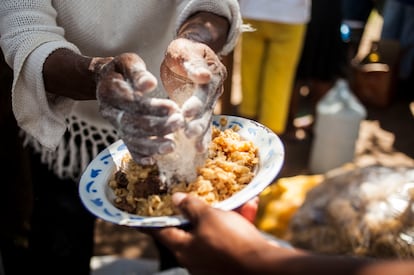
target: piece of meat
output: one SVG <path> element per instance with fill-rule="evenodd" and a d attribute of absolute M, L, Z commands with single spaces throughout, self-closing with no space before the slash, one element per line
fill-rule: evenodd
<path fill-rule="evenodd" d="M 164 194 L 168 191 L 166 184 L 161 181 L 159 176 L 158 173 L 150 173 L 146 179 L 139 179 L 136 183 L 135 181 L 134 186 L 135 188 L 134 193 L 137 198 L 146 198 L 151 195 L 157 195 Z"/>

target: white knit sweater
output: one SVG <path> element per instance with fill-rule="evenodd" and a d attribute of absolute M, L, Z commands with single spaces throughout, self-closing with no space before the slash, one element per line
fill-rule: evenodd
<path fill-rule="evenodd" d="M 79 1 L 57 0 L 1 0 L 0 5 L 0 44 L 7 62 L 14 69 L 14 79 L 12 91 L 12 106 L 18 124 L 25 133 L 27 143 L 31 144 L 42 154 L 42 158 L 60 177 L 76 179 L 98 152 L 98 145 L 107 146 L 112 141 L 117 139 L 117 135 L 112 126 L 99 115 L 97 101 L 86 101 L 76 102 L 70 99 L 49 94 L 45 90 L 42 74 L 42 66 L 48 55 L 58 48 L 67 48 L 86 56 L 114 56 L 124 52 L 135 52 L 143 58 L 149 70 L 159 78 L 159 69 L 166 47 L 176 34 L 177 29 L 188 16 L 198 11 L 209 11 L 225 17 L 232 23 L 231 30 L 227 43 L 221 53 L 226 54 L 235 46 L 241 27 L 241 20 L 237 0 L 188 0 L 184 1 L 172 0 L 85 0 Z M 67 128 L 71 133 L 69 141 L 62 138 Z M 155 93 L 156 96 L 166 96 L 160 87 Z M 80 147 L 75 145 L 75 140 L 80 143 Z"/>

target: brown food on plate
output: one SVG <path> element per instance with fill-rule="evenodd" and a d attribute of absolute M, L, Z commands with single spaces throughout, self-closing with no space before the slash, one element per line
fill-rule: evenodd
<path fill-rule="evenodd" d="M 237 132 L 236 128 L 223 130 L 213 127 L 212 132 L 212 139 L 208 151 L 208 156 L 203 167 L 198 167 L 196 180 L 192 182 L 179 182 L 169 185 L 159 177 L 159 172 L 157 166 L 141 166 L 134 162 L 129 153 L 124 156 L 118 169 L 109 182 L 109 186 L 115 193 L 114 205 L 124 211 L 142 216 L 161 216 L 178 214 L 172 206 L 171 195 L 175 192 L 183 192 L 190 193 L 199 197 L 208 203 L 213 204 L 225 200 L 242 189 L 253 179 L 259 161 L 258 150 L 252 141 L 244 140 Z"/>

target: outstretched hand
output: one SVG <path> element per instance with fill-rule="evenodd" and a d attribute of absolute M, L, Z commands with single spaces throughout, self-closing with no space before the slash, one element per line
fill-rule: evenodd
<path fill-rule="evenodd" d="M 101 114 L 112 123 L 119 133 L 135 161 L 143 165 L 153 164 L 154 160 L 153 156 L 157 154 L 165 154 L 174 150 L 174 142 L 165 136 L 175 131 L 183 126 L 184 121 L 178 105 L 173 100 L 156 98 L 145 96 L 150 92 L 154 90 L 157 85 L 157 80 L 146 68 L 144 61 L 138 55 L 131 53 L 125 53 L 113 58 L 93 58 L 89 68 L 96 72 L 98 77 L 97 86 L 97 97 L 99 104 Z"/>
<path fill-rule="evenodd" d="M 227 75 L 226 69 L 214 51 L 205 44 L 183 38 L 179 38 L 172 41 L 168 48 L 163 62 L 161 66 L 161 77 L 164 86 L 170 98 L 177 102 L 182 109 L 182 112 L 187 123 L 185 133 L 190 138 L 196 137 L 196 147 L 200 153 L 205 151 L 208 145 L 209 137 L 207 133 L 211 125 L 211 121 L 215 106 L 219 98 L 223 92 L 223 83 Z"/>
<path fill-rule="evenodd" d="M 191 226 L 189 231 L 174 227 L 165 228 L 148 232 L 158 241 L 172 251 L 180 264 L 189 270 L 191 274 L 196 274 L 206 272 L 209 274 L 244 274 L 251 267 L 247 267 L 255 262 L 255 258 L 268 250 L 269 243 L 264 239 L 259 231 L 248 221 L 239 214 L 233 211 L 224 211 L 211 207 L 199 199 L 193 196 L 180 193 L 173 194 L 173 201 L 178 207 L 182 214 L 189 219 Z"/>

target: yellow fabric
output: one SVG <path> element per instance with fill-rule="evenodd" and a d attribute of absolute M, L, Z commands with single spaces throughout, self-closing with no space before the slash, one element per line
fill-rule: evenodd
<path fill-rule="evenodd" d="M 256 31 L 243 33 L 241 43 L 241 71 L 242 101 L 239 107 L 239 112 L 241 116 L 254 118 L 278 134 L 282 134 L 285 130 L 289 109 L 291 93 L 293 88 L 294 79 L 302 48 L 306 28 L 306 24 L 288 24 L 250 20 L 243 20 L 250 24 Z"/>
<path fill-rule="evenodd" d="M 291 218 L 302 205 L 308 192 L 323 181 L 324 177 L 323 175 L 302 175 L 278 179 L 276 182 L 266 188 L 259 196 L 259 201 L 258 210 L 255 221 L 255 225 L 261 230 L 282 239 L 286 236 Z"/>

